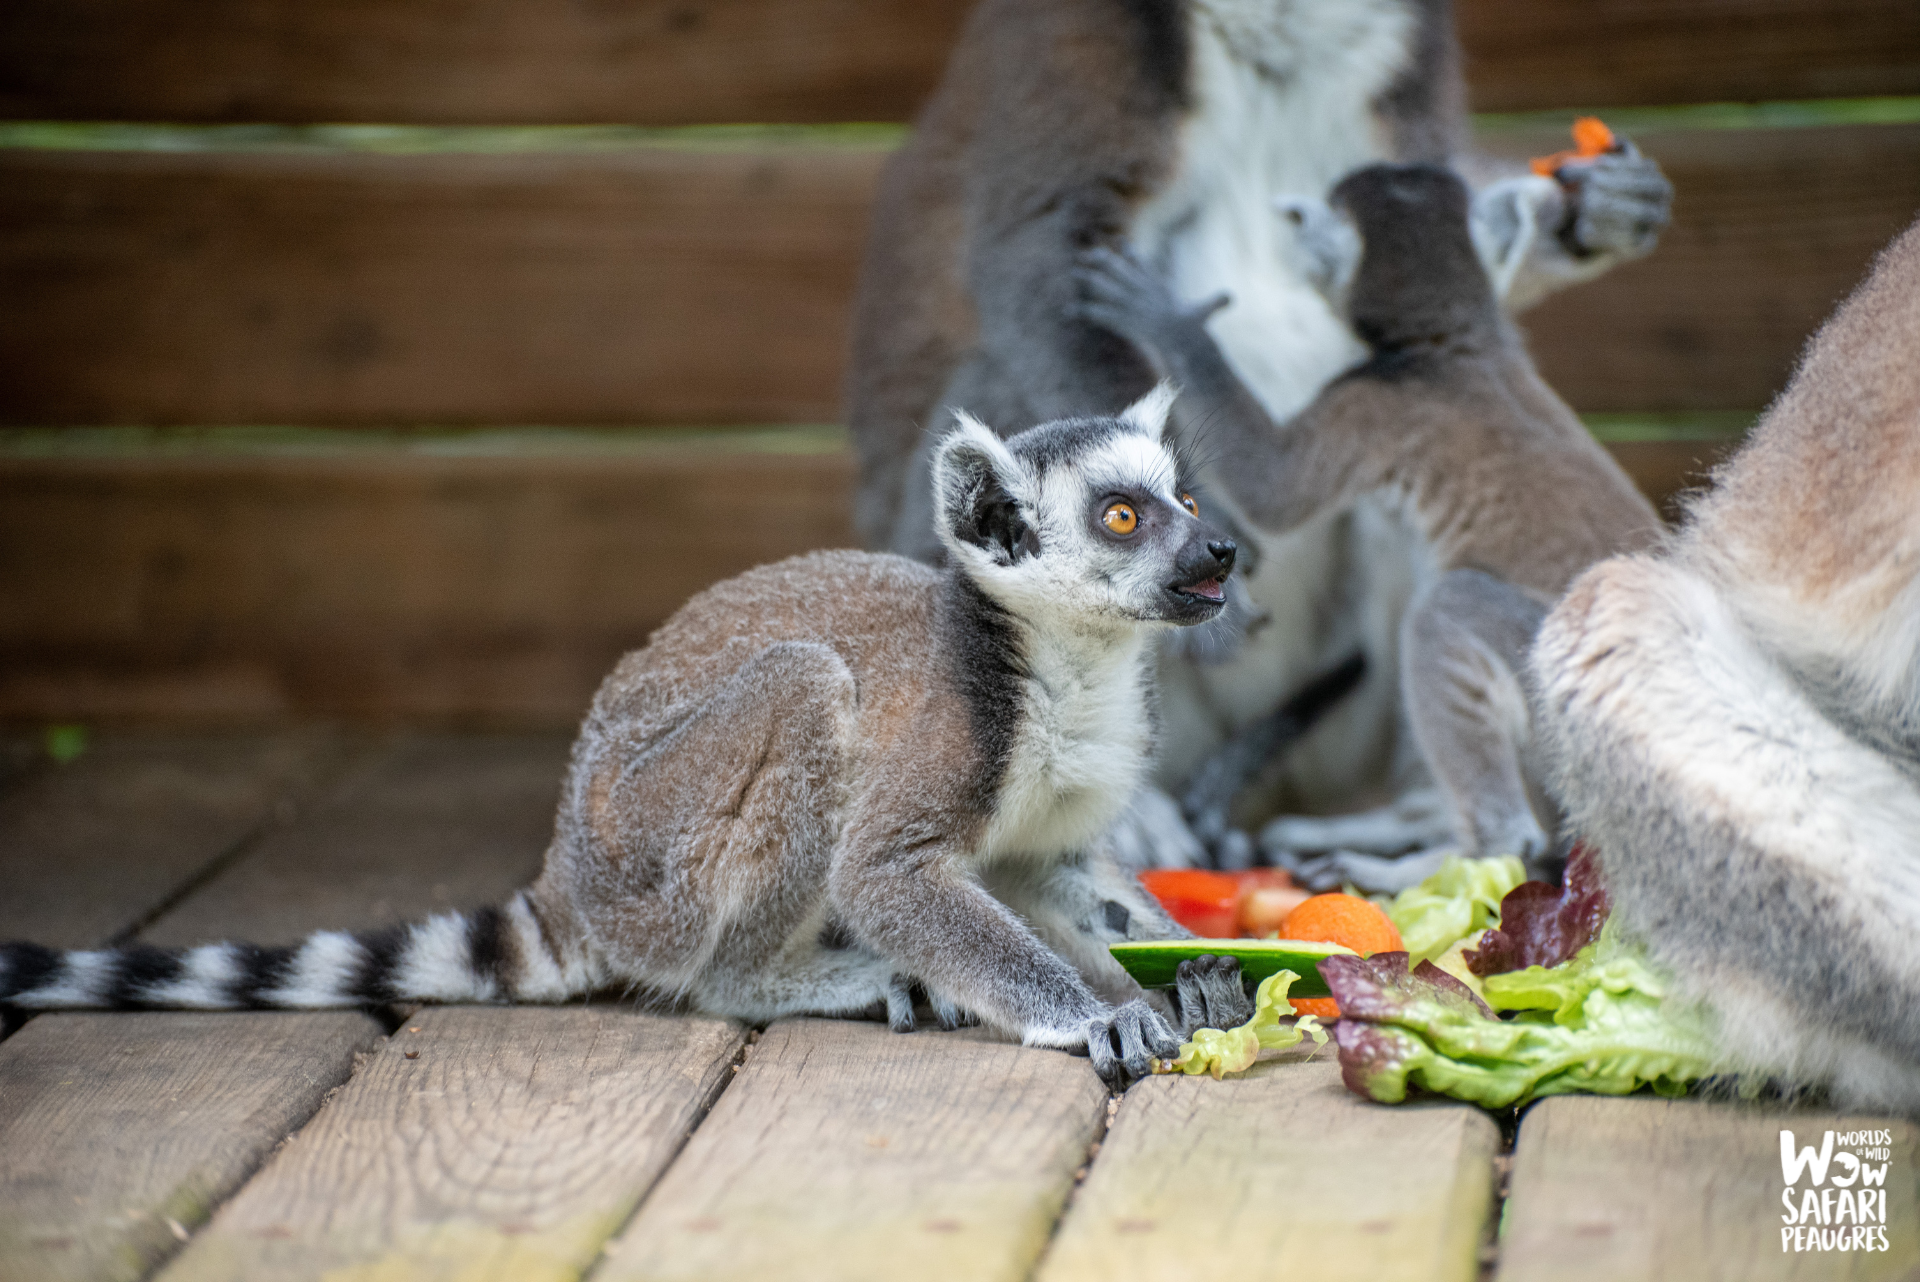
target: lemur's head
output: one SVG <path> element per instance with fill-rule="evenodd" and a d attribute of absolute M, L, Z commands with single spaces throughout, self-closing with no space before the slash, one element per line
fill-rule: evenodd
<path fill-rule="evenodd" d="M 1276 208 L 1293 230 L 1293 243 L 1304 276 L 1363 340 L 1378 348 L 1453 336 L 1498 320 L 1488 255 L 1496 251 L 1491 241 L 1484 247 L 1471 222 L 1471 200 L 1465 183 L 1451 169 L 1431 164 L 1373 164 L 1353 171 L 1336 184 L 1325 200 L 1291 197 L 1276 200 Z"/>
<path fill-rule="evenodd" d="M 1237 548 L 1222 530 L 1204 520 L 1187 486 L 1185 469 L 1164 436 L 1175 392 L 1165 383 L 1116 417 L 1069 419 L 1043 424 L 1006 440 L 961 411 L 958 426 L 939 444 L 934 464 L 934 495 L 940 536 L 953 563 L 998 602 L 1023 616 L 1064 615 L 1088 621 L 1200 624 L 1218 615 Z"/>

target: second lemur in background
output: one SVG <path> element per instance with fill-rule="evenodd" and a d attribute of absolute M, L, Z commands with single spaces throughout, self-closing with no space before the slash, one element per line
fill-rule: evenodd
<path fill-rule="evenodd" d="M 1074 256 L 1094 244 L 1123 244 L 1185 304 L 1231 289 L 1236 305 L 1210 322 L 1227 361 L 1271 416 L 1289 418 L 1364 352 L 1305 277 L 1288 228 L 1275 228 L 1271 201 L 1279 194 L 1321 198 L 1346 172 L 1377 161 L 1477 164 L 1467 149 L 1466 93 L 1448 0 L 981 0 L 970 15 L 939 88 L 880 181 L 856 303 L 846 406 L 860 471 L 854 517 L 868 546 L 937 557 L 926 469 L 955 404 L 1003 425 L 1115 410 L 1147 391 L 1154 375 L 1127 344 L 1071 315 Z M 1432 798 L 1404 734 L 1397 676 L 1400 620 L 1419 574 L 1417 538 L 1368 498 L 1277 537 L 1254 528 L 1224 500 L 1208 508 L 1241 542 L 1240 597 L 1219 624 L 1182 633 L 1163 661 L 1157 784 L 1175 791 L 1211 752 L 1358 651 L 1366 660 L 1359 687 L 1333 704 L 1248 800 L 1268 812 L 1340 815 L 1410 791 Z M 1542 229 L 1495 282 L 1509 308 L 1649 250 L 1667 221 L 1671 190 L 1655 164 L 1626 144 L 1582 167 L 1572 183 L 1482 167 L 1472 217 L 1482 235 L 1506 240 L 1516 201 L 1537 202 Z M 1133 847 L 1167 861 L 1194 856 L 1193 841 L 1159 793 L 1142 791 Z M 1388 824 L 1378 848 L 1395 851 L 1445 838 L 1444 821 Z M 1223 453 L 1201 478 L 1216 489 L 1243 461 Z"/>
<path fill-rule="evenodd" d="M 1538 792 L 1522 671 L 1540 620 L 1577 574 L 1608 555 L 1649 546 L 1663 527 L 1651 504 L 1536 372 L 1520 338 L 1498 305 L 1490 278 L 1502 264 L 1485 262 L 1472 234 L 1466 185 L 1442 166 L 1375 164 L 1344 178 L 1326 202 L 1288 201 L 1286 211 L 1315 260 L 1314 278 L 1368 349 L 1366 360 L 1336 379 L 1298 415 L 1277 426 L 1224 360 L 1203 322 L 1226 298 L 1183 308 L 1153 274 L 1114 249 L 1089 250 L 1078 269 L 1085 317 L 1132 341 L 1157 369 L 1184 388 L 1175 412 L 1188 435 L 1233 465 L 1219 470 L 1219 482 L 1240 512 L 1266 533 L 1281 535 L 1369 493 L 1397 512 L 1419 538 L 1423 570 L 1402 626 L 1400 692 L 1415 742 L 1447 800 L 1459 847 L 1469 855 L 1517 854 L 1536 861 L 1549 853 L 1555 815 Z M 1384 889 L 1418 880 L 1436 867 L 1443 850 L 1396 863 L 1342 855 L 1297 869 L 1307 875 Z M 1217 822 L 1247 773 L 1263 765 L 1230 748 L 1197 775 L 1188 808 L 1202 825 Z"/>

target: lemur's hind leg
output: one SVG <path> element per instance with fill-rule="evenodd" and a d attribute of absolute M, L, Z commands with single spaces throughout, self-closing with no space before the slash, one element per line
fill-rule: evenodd
<path fill-rule="evenodd" d="M 744 664 L 669 732 L 636 747 L 615 721 L 594 737 L 597 747 L 576 764 L 561 830 L 583 849 L 549 867 L 542 881 L 563 878 L 581 912 L 593 948 L 616 979 L 691 998 L 705 1011 L 763 1019 L 803 1010 L 858 1010 L 887 996 L 893 970 L 876 956 L 836 947 L 826 908 L 827 870 L 845 802 L 845 782 L 853 749 L 855 690 L 851 671 L 831 648 L 812 642 L 783 642 L 769 646 Z"/>
<path fill-rule="evenodd" d="M 1463 569 L 1444 574 L 1417 597 L 1403 624 L 1403 692 L 1412 733 L 1449 806 L 1462 852 L 1471 855 L 1515 854 L 1533 860 L 1548 854 L 1550 839 L 1532 808 L 1524 763 L 1530 739 L 1528 704 L 1521 675 L 1526 671 L 1527 653 L 1548 607 L 1526 592 L 1482 571 Z"/>

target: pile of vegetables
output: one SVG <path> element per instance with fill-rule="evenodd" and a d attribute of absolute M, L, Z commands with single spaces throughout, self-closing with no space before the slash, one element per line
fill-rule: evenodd
<path fill-rule="evenodd" d="M 1562 888 L 1525 880 L 1518 859 L 1450 860 L 1435 875 L 1396 898 L 1387 914 L 1405 947 L 1381 949 L 1377 932 L 1368 940 L 1331 939 L 1354 950 L 1318 961 L 1317 968 L 1339 1009 L 1332 1031 L 1347 1086 L 1363 1096 L 1391 1104 L 1423 1090 L 1497 1109 L 1564 1092 L 1625 1094 L 1647 1086 L 1666 1096 L 1684 1093 L 1689 1082 L 1724 1069 L 1703 1012 L 1667 1001 L 1668 982 L 1640 948 L 1610 924 L 1607 895 L 1585 850 L 1576 848 Z M 1233 1030 L 1201 1029 L 1162 1070 L 1219 1075 L 1249 1068 L 1263 1049 L 1291 1047 L 1309 1035 L 1324 1044 L 1326 1031 L 1287 994 L 1300 975 L 1290 970 L 1270 975 L 1258 987 L 1255 1018 Z M 1360 923 L 1361 913 L 1345 909 L 1337 916 Z M 1208 951 L 1210 944 L 1183 941 L 1190 951 Z M 1211 951 L 1234 952 L 1223 940 Z"/>

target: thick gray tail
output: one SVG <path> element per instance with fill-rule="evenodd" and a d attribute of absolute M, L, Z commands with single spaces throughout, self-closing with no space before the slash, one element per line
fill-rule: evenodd
<path fill-rule="evenodd" d="M 422 921 L 362 934 L 323 930 L 288 948 L 221 941 L 182 950 L 137 946 L 63 951 L 29 943 L 0 943 L 0 1006 L 37 1010 L 78 1009 L 307 1009 L 404 1002 L 560 1001 L 595 988 L 584 959 L 570 959 L 550 936 L 527 892 L 521 890 L 502 906 L 434 916 Z"/>

